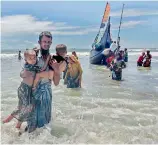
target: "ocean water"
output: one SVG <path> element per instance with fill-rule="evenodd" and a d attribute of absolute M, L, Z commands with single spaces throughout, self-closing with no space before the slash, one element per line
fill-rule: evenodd
<path fill-rule="evenodd" d="M 123 70 L 123 81 L 118 82 L 111 79 L 111 73 L 103 66 L 89 65 L 89 54 L 87 51 L 77 52 L 83 69 L 83 80 L 81 89 L 68 89 L 63 84 L 63 79 L 57 87 L 52 85 L 53 90 L 52 113 L 52 121 L 48 126 L 48 128 L 41 128 L 30 134 L 24 132 L 19 138 L 16 128 L 15 130 L 16 119 L 6 124 L 2 124 L 1 129 L 1 142 L 4 144 L 32 144 L 39 143 L 37 144 L 68 143 L 102 143 L 106 144 L 113 143 L 129 143 L 133 144 L 150 143 L 158 143 L 158 51 L 154 49 L 151 53 L 153 57 L 152 60 L 152 65 L 151 69 L 137 68 L 136 62 L 141 50 L 138 49 L 129 51 L 129 61 L 127 64 L 127 68 Z M 17 107 L 17 89 L 21 81 L 19 74 L 23 63 L 17 59 L 17 54 L 12 52 L 3 52 L 1 55 L 1 107 L 1 121 Z M 23 123 L 22 129 L 25 127 L 26 123 Z"/>

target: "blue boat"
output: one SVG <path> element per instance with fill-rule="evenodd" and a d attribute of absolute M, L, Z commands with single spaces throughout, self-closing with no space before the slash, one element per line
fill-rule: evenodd
<path fill-rule="evenodd" d="M 112 42 L 110 34 L 110 15 L 109 17 L 110 10 L 110 6 L 108 2 L 106 5 L 106 6 L 102 21 L 99 31 L 95 39 L 93 44 L 92 45 L 92 50 L 90 52 L 90 63 L 93 64 L 102 65 L 102 64 L 106 65 L 106 58 L 103 54 L 103 52 L 105 49 L 109 49 Z"/>

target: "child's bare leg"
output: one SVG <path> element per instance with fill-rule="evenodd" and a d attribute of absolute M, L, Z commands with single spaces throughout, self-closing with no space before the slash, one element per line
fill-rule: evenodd
<path fill-rule="evenodd" d="M 18 121 L 18 124 L 17 122 L 16 128 L 20 129 L 22 122 Z"/>
<path fill-rule="evenodd" d="M 4 120 L 3 119 L 3 123 L 7 123 L 13 119 L 14 117 L 11 115 L 8 117 Z"/>

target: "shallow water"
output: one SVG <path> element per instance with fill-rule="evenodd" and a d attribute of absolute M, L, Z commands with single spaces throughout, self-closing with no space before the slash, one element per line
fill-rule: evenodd
<path fill-rule="evenodd" d="M 67 89 L 63 84 L 63 79 L 58 87 L 53 86 L 53 99 L 52 122 L 47 129 L 45 128 L 41 128 L 30 134 L 23 133 L 21 137 L 17 137 L 17 132 L 15 127 L 16 119 L 7 124 L 2 125 L 2 143 L 32 143 L 46 144 L 53 143 L 136 143 L 158 143 L 158 55 L 153 55 L 152 69 L 137 68 L 135 61 L 137 60 L 138 54 L 130 53 L 128 67 L 123 70 L 123 81 L 118 82 L 111 80 L 111 73 L 103 66 L 95 66 L 89 64 L 89 56 L 85 53 L 81 53 L 79 56 L 83 69 L 83 81 L 81 89 Z M 9 57 L 5 56 L 2 57 L 2 89 L 2 95 L 1 100 L 2 106 L 1 110 L 2 118 L 3 119 L 17 106 L 17 88 L 20 83 L 19 73 L 21 69 L 21 63 L 17 60 L 17 56 L 14 55 Z M 25 122 L 22 127 L 25 128 Z"/>

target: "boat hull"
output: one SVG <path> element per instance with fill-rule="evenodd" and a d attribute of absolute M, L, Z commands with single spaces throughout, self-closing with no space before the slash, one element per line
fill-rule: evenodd
<path fill-rule="evenodd" d="M 104 49 L 99 51 L 98 51 L 94 49 L 93 48 L 90 52 L 90 59 L 89 57 L 90 61 L 91 64 L 102 65 L 106 65 L 106 58 L 103 54 L 102 51 L 103 53 Z"/>

